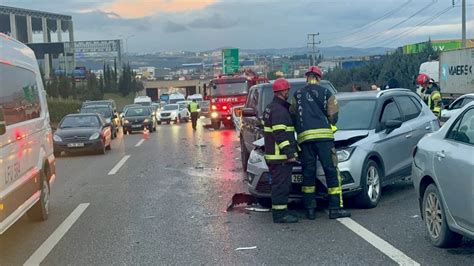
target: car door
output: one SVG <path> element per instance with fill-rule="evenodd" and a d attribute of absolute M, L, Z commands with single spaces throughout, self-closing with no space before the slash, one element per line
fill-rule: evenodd
<path fill-rule="evenodd" d="M 244 139 L 245 145 L 248 151 L 251 151 L 253 148 L 253 142 L 258 139 L 258 132 L 259 126 L 260 121 L 257 116 L 252 117 L 242 117 L 242 135 Z M 259 86 L 253 86 L 248 96 L 245 108 L 252 108 L 258 115 L 258 110 L 257 110 L 259 99 Z"/>
<path fill-rule="evenodd" d="M 418 99 L 412 96 L 404 95 L 400 96 L 395 96 L 394 98 L 398 105 L 402 113 L 403 117 L 403 127 L 407 127 L 407 133 L 405 136 L 405 140 L 402 144 L 407 146 L 405 150 L 406 153 L 404 159 L 403 168 L 410 168 L 412 163 L 411 153 L 421 138 L 428 133 L 432 131 L 432 125 L 430 120 L 428 116 L 422 116 L 421 111 L 422 106 Z"/>
<path fill-rule="evenodd" d="M 405 123 L 392 131 L 387 131 L 385 123 L 390 120 L 398 120 L 403 121 L 402 113 L 393 98 L 390 98 L 384 101 L 379 118 L 377 129 L 378 138 L 375 142 L 374 150 L 380 154 L 384 163 L 385 177 L 385 181 L 398 177 L 406 172 L 409 172 L 409 168 L 405 169 L 407 166 L 407 157 L 410 157 L 411 149 L 411 145 L 406 142 L 407 137 L 412 133 L 412 128 Z"/>
<path fill-rule="evenodd" d="M 459 225 L 474 232 L 474 134 L 474 105 L 472 107 L 464 111 L 450 129 L 443 140 L 436 143 L 438 147 L 435 148 L 436 152 L 434 155 L 434 171 L 439 185 L 439 189 L 443 196 L 446 206 L 458 225 Z"/>

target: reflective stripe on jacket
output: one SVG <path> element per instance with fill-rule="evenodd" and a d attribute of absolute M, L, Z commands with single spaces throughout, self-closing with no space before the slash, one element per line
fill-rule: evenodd
<path fill-rule="evenodd" d="M 296 91 L 292 100 L 291 111 L 295 118 L 295 127 L 298 134 L 298 143 L 303 143 L 307 141 L 312 141 L 333 140 L 334 138 L 333 134 L 337 129 L 335 125 L 337 121 L 339 108 L 335 97 L 329 89 L 319 85 L 310 84 Z"/>
<path fill-rule="evenodd" d="M 265 158 L 268 164 L 282 163 L 289 159 L 297 156 L 297 147 L 295 137 L 295 129 L 294 129 L 289 111 L 289 103 L 275 96 L 273 100 L 265 109 L 263 118 L 264 130 L 265 152 Z"/>

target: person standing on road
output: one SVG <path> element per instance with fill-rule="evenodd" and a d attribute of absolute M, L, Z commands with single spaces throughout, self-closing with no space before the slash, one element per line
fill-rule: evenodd
<path fill-rule="evenodd" d="M 298 222 L 298 218 L 288 213 L 288 200 L 291 183 L 291 178 L 293 163 L 297 162 L 297 146 L 294 134 L 294 129 L 289 109 L 290 105 L 287 101 L 289 94 L 289 90 L 290 86 L 287 80 L 280 78 L 274 82 L 272 86 L 274 93 L 273 101 L 265 108 L 263 119 L 264 125 L 265 158 L 270 170 L 271 178 L 271 186 L 272 214 L 274 223 L 294 223 Z"/>
<path fill-rule="evenodd" d="M 416 81 L 422 87 L 421 91 L 421 95 L 420 95 L 425 102 L 433 113 L 438 117 L 439 117 L 441 113 L 442 97 L 441 99 L 440 89 L 433 79 L 426 74 L 418 74 Z"/>
<path fill-rule="evenodd" d="M 295 117 L 295 123 L 296 131 L 298 135 L 297 139 L 302 151 L 301 155 L 303 175 L 303 181 L 302 188 L 304 205 L 307 210 L 307 218 L 311 220 L 315 220 L 316 197 L 316 175 L 317 159 L 319 158 L 325 174 L 329 199 L 329 218 L 333 219 L 345 217 L 350 217 L 350 212 L 343 209 L 343 205 L 341 179 L 337 166 L 337 157 L 334 142 L 334 138 L 333 134 L 337 129 L 335 125 L 337 121 L 339 108 L 335 96 L 332 92 L 319 84 L 322 77 L 322 71 L 316 66 L 311 66 L 306 73 L 307 82 L 307 86 L 296 91 L 292 100 L 291 111 Z"/>
<path fill-rule="evenodd" d="M 191 103 L 188 105 L 188 109 L 191 115 L 192 126 L 193 130 L 196 130 L 197 125 L 198 113 L 199 106 L 195 99 L 193 99 Z"/>

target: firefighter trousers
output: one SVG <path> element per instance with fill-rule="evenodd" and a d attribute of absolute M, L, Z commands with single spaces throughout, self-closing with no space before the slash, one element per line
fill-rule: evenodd
<path fill-rule="evenodd" d="M 287 211 L 288 199 L 290 190 L 291 182 L 292 164 L 268 164 L 271 176 L 271 189 L 272 211 Z"/>
<path fill-rule="evenodd" d="M 316 207 L 316 187 L 317 163 L 318 157 L 325 174 L 327 187 L 329 198 L 329 209 L 338 209 L 343 207 L 341 180 L 339 172 L 337 168 L 337 156 L 333 141 L 313 141 L 311 142 L 307 142 L 300 144 L 301 150 L 301 156 L 303 175 L 302 191 L 303 193 L 303 200 L 305 207 L 310 209 Z"/>
<path fill-rule="evenodd" d="M 192 128 L 195 129 L 196 129 L 197 126 L 198 112 L 192 112 L 191 114 Z"/>

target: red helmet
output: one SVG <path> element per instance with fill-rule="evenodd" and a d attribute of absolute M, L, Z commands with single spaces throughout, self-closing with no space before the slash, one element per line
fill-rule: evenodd
<path fill-rule="evenodd" d="M 416 80 L 416 83 L 422 86 L 423 85 L 427 84 L 429 83 L 431 79 L 427 74 L 422 73 L 420 74 L 419 74 Z"/>
<path fill-rule="evenodd" d="M 307 76 L 312 73 L 316 75 L 320 78 L 322 78 L 323 75 L 322 72 L 319 67 L 315 66 L 311 66 L 305 74 L 305 76 Z"/>
<path fill-rule="evenodd" d="M 276 92 L 286 90 L 290 88 L 290 84 L 289 83 L 286 79 L 282 78 L 278 78 L 273 84 L 272 87 L 274 92 Z"/>

